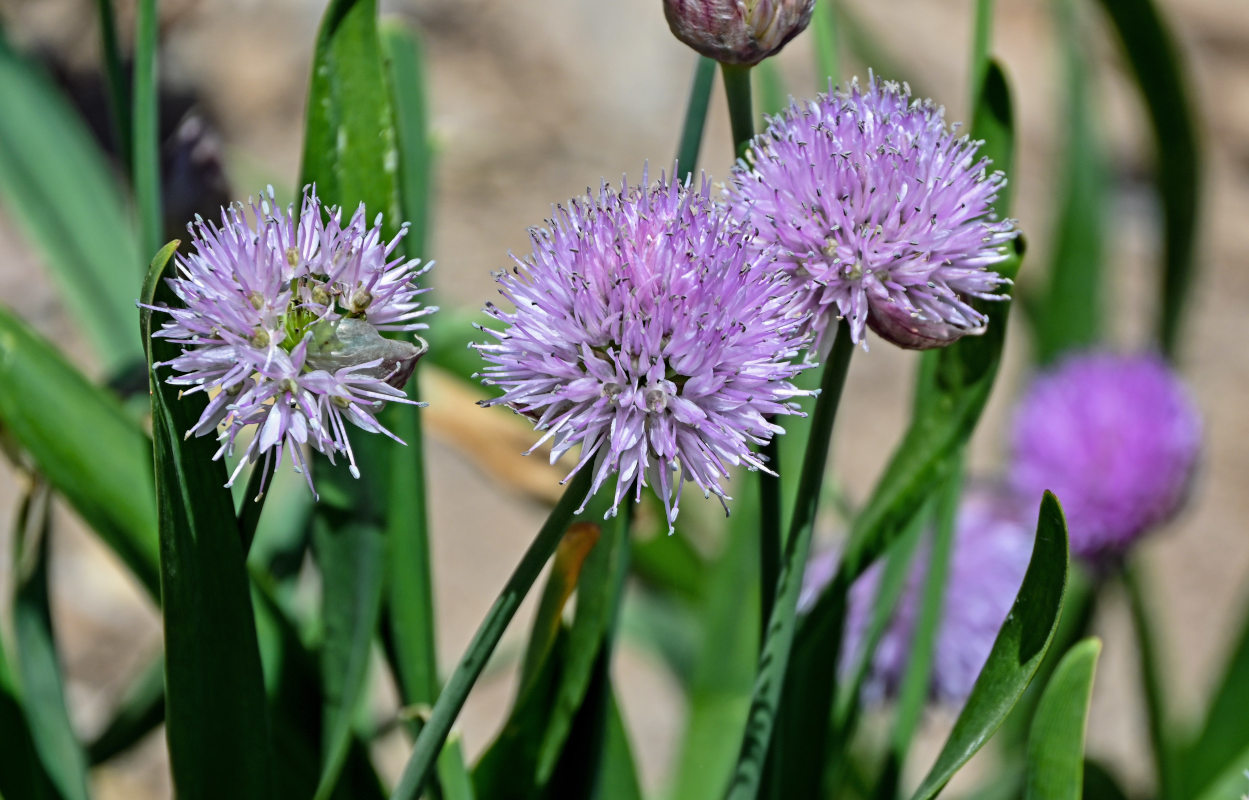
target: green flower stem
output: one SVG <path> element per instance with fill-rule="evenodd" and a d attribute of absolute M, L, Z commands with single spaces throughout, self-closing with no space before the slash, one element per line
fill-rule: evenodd
<path fill-rule="evenodd" d="M 391 800 L 411 800 L 419 795 L 452 726 L 473 686 L 523 599 L 566 532 L 568 523 L 591 485 L 592 469 L 582 469 L 577 472 L 493 604 L 435 703 L 427 721 L 416 738 L 413 750 L 399 782 L 391 796 Z"/>
<path fill-rule="evenodd" d="M 1166 695 L 1160 668 L 1159 651 L 1150 620 L 1137 565 L 1132 564 L 1123 571 L 1122 578 L 1128 599 L 1137 647 L 1143 692 L 1146 703 L 1148 727 L 1153 753 L 1157 778 L 1156 796 L 1162 800 L 1177 798 L 1171 743 L 1168 736 L 1169 717 L 1165 701 Z"/>
<path fill-rule="evenodd" d="M 758 793 L 795 632 L 797 601 L 806 564 L 836 414 L 854 346 L 845 320 L 839 324 L 830 357 L 824 368 L 819 397 L 814 410 L 811 431 L 806 450 L 790 527 L 775 591 L 775 603 L 769 617 L 752 694 L 752 701 L 742 745 L 732 781 L 726 794 L 727 800 L 754 800 Z"/>
<path fill-rule="evenodd" d="M 721 63 L 722 78 L 729 110 L 731 128 L 736 156 L 740 158 L 744 155 L 754 134 L 750 71 L 750 66 Z"/>
<path fill-rule="evenodd" d="M 711 93 L 716 62 L 709 58 L 700 56 L 695 70 L 676 158 L 680 177 L 684 179 L 692 175 L 697 166 Z"/>
<path fill-rule="evenodd" d="M 814 8 L 810 29 L 814 38 L 817 71 L 816 90 L 820 92 L 827 91 L 829 83 L 835 84 L 839 83 L 837 32 L 837 12 L 833 0 L 818 0 Z"/>

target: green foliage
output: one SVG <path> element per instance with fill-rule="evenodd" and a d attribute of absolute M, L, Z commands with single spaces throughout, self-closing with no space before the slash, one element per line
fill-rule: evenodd
<path fill-rule="evenodd" d="M 0 307 L 0 422 L 8 436 L 28 455 L 34 466 L 122 561 L 154 600 L 160 597 L 156 506 L 152 486 L 151 450 L 148 439 L 108 391 L 92 385 L 47 342 L 16 317 Z"/>
<path fill-rule="evenodd" d="M 1090 638 L 1075 645 L 1061 660 L 1042 695 L 1033 720 L 1031 737 L 1028 744 L 1025 790 L 1028 800 L 1079 800 L 1083 791 L 1084 741 L 1095 670 L 1101 647 L 1100 639 Z"/>
<path fill-rule="evenodd" d="M 242 549 L 223 463 L 212 458 L 217 445 L 209 439 L 184 437 L 207 401 L 202 394 L 179 398 L 150 365 L 173 357 L 175 345 L 151 338 L 153 312 L 143 308 L 141 331 L 148 350 L 159 532 L 166 663 L 166 727 L 174 784 L 180 798 L 267 798 L 272 796 L 269 730 L 263 680 Z M 177 242 L 164 247 L 153 261 L 142 295 L 144 304 L 167 303 L 173 294 L 161 279 Z"/>
<path fill-rule="evenodd" d="M 934 764 L 912 796 L 912 800 L 930 800 L 937 795 L 954 774 L 983 746 L 1002 723 L 1029 683 L 1052 641 L 1060 616 L 1067 579 L 1069 554 L 1066 525 L 1058 501 L 1047 492 L 1040 507 L 1032 558 L 1013 607 L 997 636 L 989 655 L 955 724 Z"/>
<path fill-rule="evenodd" d="M 0 31 L 0 107 L 7 111 L 0 115 L 0 199 L 9 218 L 14 219 L 43 258 L 74 318 L 80 321 L 102 371 L 111 375 L 127 365 L 138 363 L 142 354 L 133 334 L 134 301 L 141 278 L 143 257 L 126 212 L 126 199 L 110 172 L 110 168 L 85 126 L 48 79 L 11 49 Z M 24 302 L 19 296 L 6 301 L 19 306 Z"/>

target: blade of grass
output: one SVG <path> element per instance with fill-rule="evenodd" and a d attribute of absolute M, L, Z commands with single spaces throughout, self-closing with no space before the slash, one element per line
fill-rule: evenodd
<path fill-rule="evenodd" d="M 1101 640 L 1091 638 L 1078 643 L 1063 657 L 1043 693 L 1033 722 L 1032 733 L 1028 744 L 1025 796 L 1028 800 L 1081 800 L 1083 787 L 1084 743 L 1095 669 L 1101 649 Z"/>
<path fill-rule="evenodd" d="M 162 204 L 161 189 L 157 61 L 158 31 L 157 0 L 140 0 L 137 5 L 133 81 L 131 96 L 133 102 L 132 139 L 132 180 L 139 217 L 140 245 L 143 253 L 155 253 L 161 245 L 162 229 Z"/>
<path fill-rule="evenodd" d="M 932 800 L 953 776 L 988 740 L 1000 725 L 1031 680 L 1052 641 L 1061 612 L 1067 579 L 1069 557 L 1066 524 L 1057 499 L 1047 491 L 1041 503 L 1032 557 L 1012 610 L 1000 630 L 984 666 L 936 761 L 910 800 Z"/>
<path fill-rule="evenodd" d="M 853 348 L 846 321 L 839 323 L 829 358 L 824 367 L 820 394 L 813 414 L 812 433 L 799 482 L 798 497 L 787 537 L 776 588 L 776 598 L 761 651 L 747 724 L 737 764 L 726 795 L 731 800 L 746 800 L 757 796 L 771 742 L 771 737 L 796 626 L 796 607 L 810 544 L 833 426 Z"/>
<path fill-rule="evenodd" d="M 153 311 L 141 309 L 142 338 L 148 349 L 161 555 L 161 586 L 166 654 L 166 728 L 174 785 L 180 798 L 271 798 L 269 730 L 262 671 L 246 573 L 232 500 L 226 488 L 225 463 L 213 459 L 217 444 L 209 437 L 184 438 L 207 401 L 203 394 L 182 397 L 159 378 L 151 364 L 171 359 L 177 345 L 151 338 Z M 142 294 L 144 304 L 168 303 L 173 293 L 161 279 L 177 242 L 164 247 L 153 261 Z"/>
<path fill-rule="evenodd" d="M 102 371 L 110 375 L 141 360 L 142 352 L 133 335 L 133 307 L 142 255 L 126 212 L 127 202 L 106 159 L 77 114 L 48 79 L 14 52 L 0 33 L 0 107 L 6 110 L 0 117 L 0 198 L 6 211 L 33 244 L 48 267 L 74 319 L 80 321 Z"/>
<path fill-rule="evenodd" d="M 591 471 L 582 469 L 570 480 L 563 496 L 524 555 L 485 617 L 457 666 L 448 679 L 416 741 L 399 783 L 391 794 L 392 800 L 409 800 L 419 795 L 455 718 L 516 610 L 566 531 L 568 522 L 588 491 L 591 481 Z"/>
<path fill-rule="evenodd" d="M 56 797 L 57 791 L 43 771 L 35 749 L 18 691 L 6 659 L 3 638 L 0 636 L 0 797 L 25 798 L 32 800 L 43 800 Z"/>
<path fill-rule="evenodd" d="M 154 601 L 160 600 L 159 556 L 155 497 L 152 490 L 151 443 L 108 391 L 91 384 L 50 345 L 10 312 L 0 307 L 0 422 L 8 435 L 26 451 L 40 473 L 119 558 Z"/>
<path fill-rule="evenodd" d="M 1147 109 L 1156 147 L 1157 167 L 1155 181 L 1163 212 L 1163 261 L 1159 285 L 1159 317 L 1157 321 L 1157 337 L 1163 352 L 1174 361 L 1177 354 L 1183 316 L 1192 285 L 1196 262 L 1194 256 L 1201 197 L 1202 156 L 1196 120 L 1183 65 L 1173 36 L 1153 0 L 1100 0 L 1116 31 Z"/>
<path fill-rule="evenodd" d="M 13 628 L 18 672 L 22 686 L 23 704 L 33 746 L 45 772 L 64 800 L 85 800 L 88 796 L 87 764 L 83 750 L 71 724 L 61 677 L 63 673 L 53 631 L 49 600 L 48 571 L 51 531 L 49 515 L 49 491 L 37 479 L 22 499 L 15 528 L 13 563 L 16 567 L 16 588 L 13 603 Z"/>

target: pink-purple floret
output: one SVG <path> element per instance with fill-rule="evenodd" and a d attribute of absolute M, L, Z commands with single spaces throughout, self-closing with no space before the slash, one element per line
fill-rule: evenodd
<path fill-rule="evenodd" d="M 778 262 L 801 283 L 802 303 L 809 312 L 818 342 L 834 319 L 848 318 L 854 342 L 862 341 L 867 325 L 893 343 L 914 348 L 941 346 L 965 334 L 982 332 L 988 319 L 970 304 L 971 298 L 1004 299 L 1000 291 L 1009 281 L 990 268 L 1007 259 L 1007 245 L 1016 234 L 1013 220 L 998 220 L 992 207 L 1006 180 L 1000 172 L 989 172 L 987 160 L 977 157 L 979 142 L 956 136 L 945 124 L 942 110 L 928 101 L 913 100 L 906 86 L 871 78 L 865 91 L 854 82 L 848 91 L 834 93 L 803 103 L 794 100 L 786 111 L 774 118 L 733 170 L 727 196 L 736 213 L 759 229 L 759 243 L 779 246 Z"/>
<path fill-rule="evenodd" d="M 298 216 L 277 204 L 271 191 L 257 200 L 223 209 L 220 226 L 198 219 L 189 226 L 193 251 L 176 257 L 177 276 L 167 280 L 184 308 L 158 308 L 173 318 L 154 334 L 182 347 L 182 354 L 160 365 L 174 368 L 169 384 L 191 387 L 185 393 L 210 392 L 208 405 L 188 435 L 208 435 L 224 425 L 217 457 L 232 455 L 239 435 L 250 426 L 258 426 L 228 484 L 232 484 L 246 464 L 262 460 L 266 478 L 288 454 L 297 471 L 308 474 L 304 444 L 333 459 L 336 453 L 345 453 L 353 475 L 359 476 L 345 423 L 396 438 L 378 422 L 377 414 L 386 402 L 410 402 L 378 369 L 382 358 L 333 369 L 318 369 L 308 362 L 311 332 L 318 323 L 331 324 L 348 316 L 366 320 L 376 331 L 411 331 L 427 327 L 416 320 L 433 311 L 416 300 L 423 291 L 413 280 L 428 267 L 395 254 L 406 227 L 386 243 L 381 240 L 381 215 L 370 228 L 362 204 L 345 225 L 339 208 L 324 209 L 311 188 L 305 193 Z"/>
<path fill-rule="evenodd" d="M 1183 384 L 1160 357 L 1152 355 L 1124 356 L 1097 352 L 1070 356 L 1034 380 L 1018 406 L 1014 419 L 1011 481 L 1017 491 L 1036 504 L 1044 490 L 1052 491 L 1059 499 L 1067 517 L 1072 553 L 1094 562 L 1121 555 L 1142 534 L 1173 516 L 1186 498 L 1201 449 L 1201 419 Z"/>
<path fill-rule="evenodd" d="M 726 501 L 723 482 L 732 466 L 769 469 L 753 448 L 781 432 L 774 415 L 799 413 L 794 398 L 809 394 L 790 382 L 806 366 L 795 358 L 808 342 L 804 313 L 789 302 L 787 274 L 774 268 L 771 256 L 750 246 L 748 230 L 717 210 L 705 180 L 700 190 L 662 179 L 652 187 L 644 174 L 641 186 L 608 187 L 557 208 L 547 227 L 531 230 L 532 252 L 498 277 L 501 295 L 516 309 L 486 308 L 501 328 L 485 330 L 495 341 L 476 346 L 488 363 L 482 379 L 504 393 L 486 405 L 504 404 L 531 418 L 542 435 L 539 444 L 550 440 L 552 461 L 579 444 L 582 450 L 573 470 L 593 470 L 592 495 L 614 472 L 617 476 L 612 513 L 630 492 L 639 501 L 644 486 L 651 485 L 662 501 L 671 530 L 685 480 Z"/>

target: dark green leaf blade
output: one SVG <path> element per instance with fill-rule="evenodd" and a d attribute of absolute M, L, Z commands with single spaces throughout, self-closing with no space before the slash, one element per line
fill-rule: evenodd
<path fill-rule="evenodd" d="M 85 800 L 88 796 L 87 764 L 84 752 L 71 724 L 61 677 L 63 673 L 53 633 L 48 588 L 48 565 L 50 549 L 49 494 L 46 487 L 36 483 L 25 496 L 19 510 L 14 563 L 18 566 L 13 607 L 13 622 L 18 672 L 21 679 L 24 709 L 33 746 L 45 772 L 64 800 Z"/>
<path fill-rule="evenodd" d="M 376 525 L 356 521 L 350 513 L 327 509 L 317 514 L 314 524 L 314 548 L 322 579 L 322 618 L 325 630 L 322 652 L 322 678 L 325 694 L 323 765 L 315 798 L 319 800 L 329 797 L 345 762 L 353 735 L 353 722 L 357 707 L 365 693 L 372 643 L 380 615 L 385 574 L 385 543 L 383 535 Z"/>
<path fill-rule="evenodd" d="M 160 598 L 159 549 L 149 440 L 107 391 L 91 384 L 50 345 L 16 317 L 0 307 L 0 423 L 32 458 L 37 469 L 126 565 L 153 599 Z"/>
<path fill-rule="evenodd" d="M 1117 31 L 1149 115 L 1157 152 L 1156 184 L 1163 211 L 1164 245 L 1162 272 L 1159 287 L 1158 339 L 1164 353 L 1175 358 L 1183 313 L 1193 279 L 1197 223 L 1201 197 L 1200 184 L 1202 169 L 1200 143 L 1192 101 L 1176 43 L 1153 0 L 1100 0 Z"/>
<path fill-rule="evenodd" d="M 225 464 L 212 459 L 217 445 L 210 437 L 184 438 L 206 401 L 203 393 L 179 398 L 150 365 L 176 355 L 175 345 L 151 338 L 154 311 L 141 309 L 143 339 L 148 349 L 161 555 L 161 584 L 166 654 L 166 729 L 175 788 L 183 800 L 229 797 L 241 800 L 272 797 L 269 729 L 262 672 L 248 583 L 233 504 L 226 483 Z M 177 242 L 164 247 L 153 261 L 142 295 L 145 304 L 166 303 L 173 295 L 161 279 Z"/>
<path fill-rule="evenodd" d="M 1041 502 L 1032 557 L 1012 610 L 1001 628 L 983 668 L 937 760 L 912 796 L 912 800 L 932 800 L 950 779 L 991 737 L 1030 682 L 1054 635 L 1061 611 L 1067 578 L 1069 556 L 1066 526 L 1059 503 L 1048 491 Z"/>
<path fill-rule="evenodd" d="M 1081 800 L 1083 785 L 1084 741 L 1095 670 L 1101 648 L 1101 641 L 1092 637 L 1075 645 L 1062 659 L 1042 694 L 1033 722 L 1031 735 L 1028 745 L 1025 789 L 1028 800 Z"/>
<path fill-rule="evenodd" d="M 43 771 L 37 755 L 18 692 L 9 668 L 2 638 L 0 638 L 0 797 L 27 798 L 38 800 L 55 797 L 57 792 Z"/>

